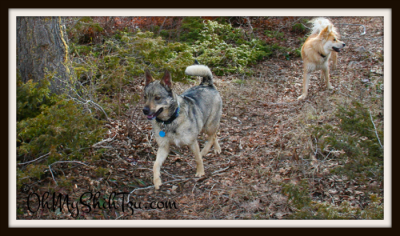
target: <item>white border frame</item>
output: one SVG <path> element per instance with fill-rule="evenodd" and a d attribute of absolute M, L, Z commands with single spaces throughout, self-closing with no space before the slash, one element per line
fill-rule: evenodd
<path fill-rule="evenodd" d="M 53 9 L 9 9 L 9 99 L 10 103 L 9 110 L 9 204 L 8 212 L 9 216 L 9 227 L 127 227 L 227 227 L 279 227 L 283 228 L 328 227 L 360 227 L 364 228 L 371 227 L 392 227 L 392 168 L 392 93 L 391 89 L 392 77 L 392 9 L 386 9 L 259 9 L 195 9 L 191 8 L 181 9 L 65 9 L 55 8 Z M 16 16 L 329 16 L 384 16 L 384 84 L 385 88 L 384 97 L 384 135 L 385 139 L 384 152 L 384 220 L 262 220 L 202 220 L 198 221 L 190 220 L 170 220 L 166 221 L 154 220 L 120 220 L 116 221 L 106 220 L 68 220 L 52 221 L 51 226 L 47 220 L 16 220 L 16 148 L 14 140 L 16 140 L 16 25 Z"/>

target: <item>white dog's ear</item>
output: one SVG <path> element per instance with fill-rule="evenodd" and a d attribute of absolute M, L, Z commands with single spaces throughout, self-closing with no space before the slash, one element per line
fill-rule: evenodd
<path fill-rule="evenodd" d="M 151 75 L 149 70 L 147 68 L 145 71 L 145 84 L 146 86 L 150 83 L 154 81 Z"/>
<path fill-rule="evenodd" d="M 319 37 L 321 38 L 325 38 L 329 35 L 330 31 L 330 28 L 328 28 L 332 26 L 330 25 L 327 26 L 320 32 Z"/>

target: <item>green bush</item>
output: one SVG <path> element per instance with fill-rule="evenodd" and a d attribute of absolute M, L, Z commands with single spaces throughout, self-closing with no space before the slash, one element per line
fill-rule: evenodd
<path fill-rule="evenodd" d="M 40 114 L 45 108 L 54 104 L 55 102 L 55 95 L 50 93 L 50 88 L 49 90 L 50 82 L 50 78 L 46 76 L 40 83 L 36 83 L 30 80 L 25 83 L 23 83 L 21 79 L 17 77 L 17 122 L 25 119 L 34 117 Z"/>
<path fill-rule="evenodd" d="M 328 155 L 330 150 L 342 151 L 343 166 L 336 168 L 334 172 L 344 174 L 351 178 L 358 177 L 362 179 L 369 177 L 379 178 L 377 179 L 383 182 L 383 150 L 379 142 L 383 145 L 383 131 L 382 127 L 378 127 L 374 128 L 368 109 L 364 107 L 361 103 L 354 101 L 346 106 L 339 106 L 336 116 L 339 120 L 338 126 L 325 125 L 317 126 L 312 126 L 312 135 L 318 142 L 319 149 L 324 151 L 324 155 Z M 377 132 L 379 140 L 376 135 Z"/>
<path fill-rule="evenodd" d="M 60 160 L 83 160 L 88 156 L 95 155 L 95 153 L 89 154 L 89 147 L 103 138 L 106 130 L 103 126 L 104 122 L 95 118 L 93 114 L 89 110 L 76 103 L 71 100 L 67 100 L 64 95 L 59 95 L 51 94 L 49 90 L 49 78 L 45 78 L 39 84 L 31 81 L 24 83 L 19 80 L 17 85 L 17 162 L 20 163 L 30 161 L 46 154 L 47 156 L 39 161 L 30 163 L 26 165 L 18 165 L 17 172 L 17 183 L 18 187 L 27 182 L 32 178 L 40 179 L 50 164 Z"/>
<path fill-rule="evenodd" d="M 185 42 L 189 44 L 192 44 L 198 40 L 201 32 L 204 27 L 203 21 L 205 20 L 198 17 L 184 17 L 182 21 L 182 23 L 180 36 L 179 40 L 183 42 Z"/>
<path fill-rule="evenodd" d="M 384 208 L 382 198 L 378 197 L 374 194 L 370 194 L 370 203 L 363 209 L 361 209 L 357 206 L 353 206 L 347 201 L 342 202 L 337 205 L 326 202 L 318 202 L 311 199 L 310 188 L 306 179 L 297 184 L 288 183 L 282 185 L 282 193 L 288 196 L 288 200 L 295 209 L 294 213 L 288 216 L 289 219 L 363 219 L 383 219 Z"/>
<path fill-rule="evenodd" d="M 116 36 L 105 39 L 104 43 L 92 46 L 90 52 L 82 56 L 82 52 L 79 47 L 75 46 L 71 48 L 71 53 L 81 57 L 82 59 L 74 61 L 73 66 L 80 80 L 86 82 L 90 81 L 91 85 L 96 84 L 96 90 L 105 92 L 114 91 L 120 87 L 131 82 L 134 77 L 143 75 L 146 68 L 156 72 L 156 77 L 161 75 L 165 69 L 169 70 L 174 80 L 183 80 L 185 76 L 184 71 L 186 67 L 193 64 L 194 59 L 187 44 L 174 42 L 175 43 L 167 43 L 160 37 L 154 37 L 152 32 L 139 32 L 134 34 L 125 32 L 118 32 Z"/>
<path fill-rule="evenodd" d="M 218 75 L 222 75 L 232 73 L 245 73 L 249 65 L 253 64 L 267 56 L 268 56 L 268 49 L 262 41 L 258 39 L 247 39 L 243 30 L 237 28 L 233 28 L 230 24 L 221 24 L 215 21 L 205 21 L 203 29 L 199 35 L 199 39 L 191 46 L 193 52 L 201 63 L 213 68 L 213 72 Z"/>
<path fill-rule="evenodd" d="M 161 78 L 165 68 L 169 70 L 174 81 L 186 81 L 184 72 L 186 67 L 193 64 L 194 60 L 190 48 L 187 44 L 175 42 L 168 43 L 160 37 L 154 37 L 153 32 L 143 32 L 131 33 L 120 31 L 113 36 L 105 38 L 103 43 L 91 46 L 87 54 L 87 48 L 84 49 L 85 53 L 82 53 L 81 48 L 76 45 L 72 47 L 70 53 L 74 56 L 72 66 L 79 82 L 75 88 L 82 97 L 89 98 L 95 102 L 101 104 L 106 112 L 112 117 L 116 114 L 120 115 L 130 107 L 126 102 L 121 103 L 121 96 L 123 87 L 137 83 L 138 76 L 141 80 L 144 75 L 144 70 L 149 69 L 155 78 Z M 126 101 L 135 102 L 141 98 L 137 93 L 131 93 L 125 99 Z M 113 98 L 117 95 L 117 99 Z"/>
<path fill-rule="evenodd" d="M 94 118 L 91 114 L 84 112 L 82 108 L 78 107 L 74 102 L 63 99 L 53 105 L 44 109 L 38 116 L 22 120 L 17 123 L 17 139 L 18 147 L 17 149 L 18 157 L 24 157 L 29 160 L 52 151 L 50 157 L 63 158 L 67 157 L 70 159 L 82 158 L 84 152 L 80 149 L 89 147 L 104 136 L 104 130 L 101 126 L 103 122 Z M 52 162 L 51 158 L 48 160 Z"/>

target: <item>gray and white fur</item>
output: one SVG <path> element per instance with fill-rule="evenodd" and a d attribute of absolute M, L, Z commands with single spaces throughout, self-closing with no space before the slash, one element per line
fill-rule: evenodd
<path fill-rule="evenodd" d="M 153 181 L 156 189 L 159 189 L 162 183 L 161 180 L 160 169 L 162 164 L 168 156 L 171 145 L 180 146 L 189 146 L 193 153 L 197 164 L 196 177 L 204 176 L 204 169 L 202 157 L 206 155 L 211 147 L 214 146 L 214 150 L 217 155 L 221 152 L 217 137 L 222 111 L 222 101 L 218 91 L 213 84 L 213 77 L 211 71 L 207 66 L 201 65 L 193 65 L 186 68 L 185 73 L 192 76 L 199 76 L 203 77 L 202 83 L 187 90 L 181 95 L 176 95 L 172 89 L 172 82 L 170 74 L 166 71 L 161 81 L 154 81 L 151 76 L 150 72 L 146 71 L 146 85 L 144 90 L 145 104 L 143 111 L 149 120 L 151 120 L 155 137 L 159 147 L 153 169 Z M 197 139 L 200 133 L 207 133 L 207 142 L 201 151 Z M 160 131 L 165 133 L 164 137 L 160 136 Z M 180 114 L 176 116 L 178 106 Z"/>

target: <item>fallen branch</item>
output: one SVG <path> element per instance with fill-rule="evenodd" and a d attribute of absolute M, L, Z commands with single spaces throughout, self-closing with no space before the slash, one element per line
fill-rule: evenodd
<path fill-rule="evenodd" d="M 154 188 L 154 185 L 151 185 L 146 187 L 140 188 L 136 188 L 129 193 L 127 198 L 127 202 L 125 203 L 129 203 L 129 199 L 131 194 L 138 190 L 142 190 L 147 189 Z M 169 181 L 162 183 L 165 184 L 175 182 L 176 182 L 180 181 L 185 182 L 193 178 L 188 178 L 186 179 L 178 179 Z"/>
<path fill-rule="evenodd" d="M 375 124 L 374 124 L 372 116 L 370 110 L 369 112 L 370 118 L 372 123 L 374 127 L 376 136 L 381 147 L 383 150 L 383 146 L 380 141 L 377 131 Z"/>
<path fill-rule="evenodd" d="M 222 172 L 230 168 L 230 166 L 226 167 L 226 168 L 215 171 L 212 173 L 210 174 L 213 175 L 217 173 Z"/>
<path fill-rule="evenodd" d="M 87 166 L 88 166 L 87 164 L 77 161 L 59 161 L 55 162 L 49 165 L 49 169 L 51 173 L 53 179 L 56 184 L 57 185 L 58 185 L 57 181 L 56 181 L 52 171 L 51 166 L 58 163 L 76 163 L 81 164 Z"/>
<path fill-rule="evenodd" d="M 42 158 L 49 156 L 50 153 L 46 153 L 48 154 L 43 155 L 38 158 L 34 160 L 23 163 L 18 163 L 18 165 L 22 165 L 31 163 L 36 161 Z"/>
<path fill-rule="evenodd" d="M 298 100 L 293 102 L 285 103 L 287 102 L 277 103 L 264 102 L 259 100 L 255 100 L 263 104 L 264 105 L 290 105 L 297 104 L 301 101 Z"/>
<path fill-rule="evenodd" d="M 114 140 L 117 135 L 117 132 L 114 137 L 110 138 L 108 138 L 92 145 L 92 147 L 95 147 L 101 144 L 106 142 L 110 142 Z"/>

